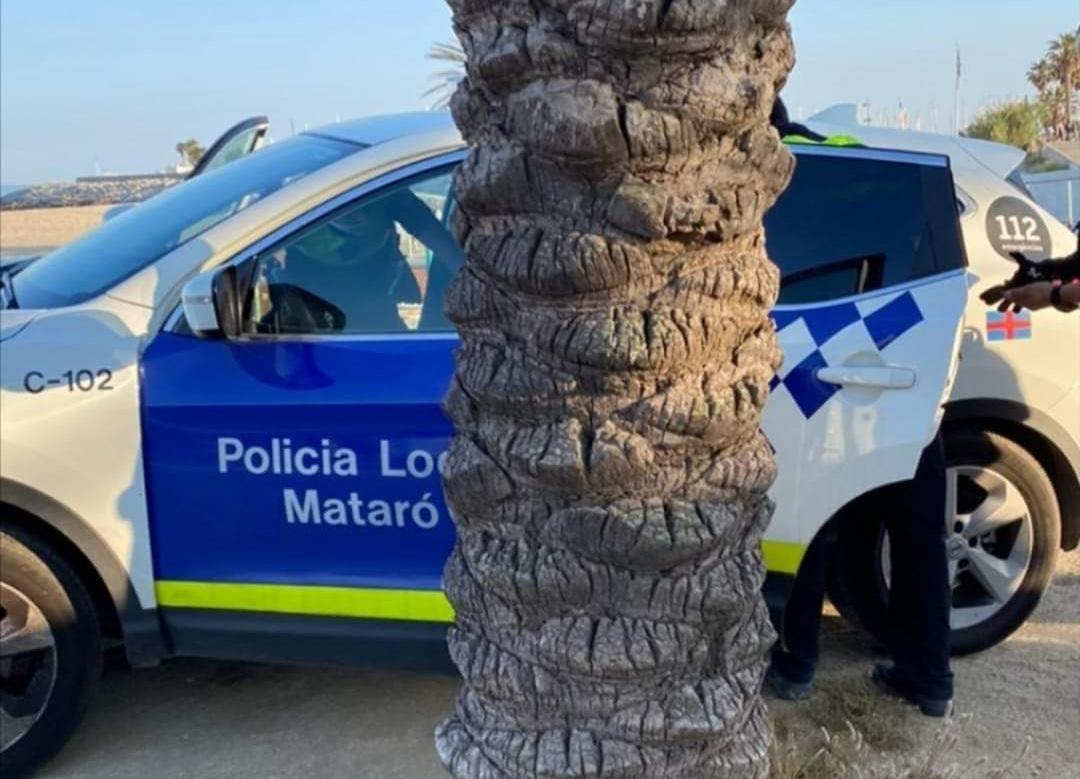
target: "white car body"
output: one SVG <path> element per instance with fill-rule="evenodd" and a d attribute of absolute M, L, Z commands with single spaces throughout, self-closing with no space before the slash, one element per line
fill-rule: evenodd
<path fill-rule="evenodd" d="M 852 133 L 869 145 L 947 155 L 950 159 L 962 206 L 961 223 L 974 284 L 969 297 L 958 377 L 949 399 L 950 419 L 982 419 L 1039 435 L 1061 455 L 1055 463 L 1043 463 L 1053 473 L 1066 470 L 1054 483 L 1061 488 L 1059 499 L 1066 528 L 1062 539 L 1072 549 L 1080 536 L 1080 496 L 1066 487 L 1066 477 L 1071 476 L 1073 486 L 1080 480 L 1080 320 L 1050 312 L 1034 316 L 1031 339 L 991 341 L 987 336 L 987 307 L 978 295 L 1011 276 L 1017 268 L 997 251 L 991 241 L 991 229 L 999 226 L 988 224 L 988 208 L 1001 198 L 1023 198 L 1045 227 L 1051 242 L 1045 254 L 1052 257 L 1067 257 L 1077 250 L 1077 235 L 1032 199 L 1026 197 L 1006 179 L 1024 160 L 1025 152 L 1010 146 L 944 135 L 856 125 L 854 106 L 840 106 L 810 119 L 808 125 L 823 134 Z"/>
<path fill-rule="evenodd" d="M 404 127 L 364 122 L 328 128 L 325 133 L 346 133 L 371 145 L 289 185 L 199 235 L 99 296 L 73 307 L 0 312 L 4 357 L 0 371 L 0 457 L 5 502 L 64 535 L 98 572 L 125 624 L 128 652 L 136 661 L 149 662 L 164 654 L 155 614 L 163 588 L 154 564 L 154 522 L 148 511 L 141 410 L 140 356 L 177 312 L 184 284 L 199 274 L 220 266 L 312 211 L 409 165 L 463 151 L 463 141 L 447 119 L 412 119 Z M 948 398 L 968 416 L 1003 414 L 1051 441 L 1077 480 L 1080 476 L 1080 332 L 1076 319 L 1040 317 L 1033 340 L 986 343 L 986 307 L 967 288 L 971 279 L 961 272 L 857 298 L 858 317 L 820 346 L 836 382 L 843 386 L 809 422 L 781 390 L 766 411 L 765 428 L 778 450 L 781 477 L 772 494 L 779 507 L 765 551 L 772 570 L 794 574 L 805 547 L 836 512 L 876 487 L 911 478 L 920 452 L 934 434 L 940 405 Z M 948 155 L 967 211 L 961 220 L 972 271 L 978 280 L 973 293 L 1010 275 L 1012 270 L 987 242 L 981 203 L 1015 193 L 1002 178 L 1009 161 L 996 170 L 986 159 L 1002 155 L 957 139 L 829 125 L 825 120 L 813 123 L 820 131 L 854 133 L 870 145 Z M 912 295 L 923 315 L 918 335 L 897 341 L 883 360 L 860 322 L 904 295 Z M 780 332 L 788 356 L 781 377 L 816 347 L 804 326 L 797 321 Z M 1071 253 L 1076 237 L 1046 214 L 1056 255 Z M 1063 485 L 1062 504 L 1076 506 L 1075 490 Z M 956 346 L 962 337 L 962 360 L 954 383 Z M 194 480 L 189 488 L 196 493 L 204 487 Z M 961 332 L 965 299 L 968 322 Z"/>

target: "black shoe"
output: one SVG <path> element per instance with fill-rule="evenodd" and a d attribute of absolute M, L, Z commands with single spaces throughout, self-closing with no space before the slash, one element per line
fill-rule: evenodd
<path fill-rule="evenodd" d="M 801 701 L 810 697 L 812 686 L 811 682 L 802 683 L 790 680 L 774 668 L 770 668 L 767 673 L 764 684 L 766 693 L 778 699 L 788 701 Z"/>
<path fill-rule="evenodd" d="M 875 685 L 888 694 L 906 701 L 918 707 L 921 713 L 927 717 L 944 718 L 951 716 L 953 709 L 953 698 L 943 699 L 932 698 L 916 693 L 906 684 L 897 678 L 894 668 L 879 664 L 874 667 L 871 678 Z"/>

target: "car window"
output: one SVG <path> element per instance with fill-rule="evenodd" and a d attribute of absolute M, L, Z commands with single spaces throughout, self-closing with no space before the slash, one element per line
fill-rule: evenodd
<path fill-rule="evenodd" d="M 1057 219 L 1059 223 L 1071 230 L 1075 230 L 1077 226 L 1073 191 L 1080 178 L 1080 168 L 1059 157 L 1054 157 L 1037 152 L 1027 155 L 1021 164 L 1016 167 L 1005 179 L 1024 197 L 1032 200 Z"/>
<path fill-rule="evenodd" d="M 956 196 L 951 174 L 946 167 L 842 156 L 800 155 L 792 183 L 765 219 L 769 255 L 782 271 L 781 304 L 798 304 L 825 301 L 911 281 L 966 265 L 957 217 Z"/>
<path fill-rule="evenodd" d="M 265 132 L 265 126 L 256 126 L 240 133 L 228 141 L 200 170 L 200 175 L 204 175 L 229 163 L 237 160 L 247 155 L 253 151 L 253 147 L 259 134 Z"/>
<path fill-rule="evenodd" d="M 265 148 L 220 169 L 176 185 L 106 223 L 80 239 L 57 250 L 27 267 L 18 276 L 18 302 L 23 308 L 48 308 L 75 305 L 101 294 L 189 240 L 294 181 L 360 149 L 357 145 L 303 134 Z"/>
<path fill-rule="evenodd" d="M 300 230 L 258 257 L 245 306 L 245 332 L 265 336 L 404 333 L 422 331 L 445 331 L 453 329 L 442 313 L 442 299 L 451 278 L 461 263 L 462 252 L 446 227 L 452 168 L 443 169 L 383 188 Z"/>

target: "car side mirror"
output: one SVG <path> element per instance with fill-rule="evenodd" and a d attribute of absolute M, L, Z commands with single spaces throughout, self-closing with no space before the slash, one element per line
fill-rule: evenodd
<path fill-rule="evenodd" d="M 234 338 L 241 334 L 241 311 L 242 301 L 238 281 L 238 272 L 235 265 L 203 272 L 188 282 L 182 290 L 182 307 L 189 327 L 194 334 L 203 338 Z"/>

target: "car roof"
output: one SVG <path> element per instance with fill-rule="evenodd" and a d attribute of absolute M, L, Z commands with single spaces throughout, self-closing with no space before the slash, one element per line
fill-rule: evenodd
<path fill-rule="evenodd" d="M 407 156 L 421 154 L 428 149 L 464 146 L 464 141 L 449 111 L 424 111 L 418 112 L 371 116 L 327 125 L 305 132 L 305 134 L 343 141 L 367 149 L 394 144 Z M 929 138 L 941 138 L 943 142 L 914 143 L 908 136 L 917 134 L 892 131 L 876 134 L 870 139 L 868 131 L 877 129 L 838 125 L 828 129 L 826 134 L 833 135 L 853 134 L 869 148 L 836 146 L 820 148 L 816 151 L 834 156 L 843 156 L 847 153 L 858 155 L 867 151 L 896 152 L 945 158 L 955 155 L 957 149 L 954 140 L 941 135 Z M 815 151 L 812 147 L 795 145 L 792 150 L 797 153 Z M 362 166 L 362 157 L 355 161 Z"/>
<path fill-rule="evenodd" d="M 445 142 L 433 144 L 440 146 L 461 142 L 461 137 L 448 111 L 424 111 L 408 113 L 365 117 L 323 126 L 306 132 L 306 134 L 330 138 L 366 147 L 376 146 L 392 141 L 415 135 L 434 136 L 444 136 Z"/>
<path fill-rule="evenodd" d="M 858 108 L 851 103 L 832 107 L 810 118 L 806 123 L 813 129 L 823 134 L 848 134 L 873 147 L 939 154 L 948 156 L 955 167 L 968 163 L 976 163 L 999 178 L 1005 179 L 1023 163 L 1026 156 L 1024 151 L 1010 145 L 935 133 L 860 125 L 858 118 Z"/>
<path fill-rule="evenodd" d="M 153 266 L 153 273 L 139 273 L 110 292 L 111 296 L 153 307 L 178 289 L 172 282 L 161 283 L 164 278 L 183 280 L 194 270 L 208 267 L 219 257 L 261 238 L 306 210 L 327 202 L 383 174 L 442 155 L 463 153 L 466 145 L 448 112 L 419 112 L 371 117 L 333 124 L 304 132 L 308 135 L 334 139 L 357 146 L 357 151 L 292 183 L 215 226 Z M 896 158 L 933 158 L 934 164 L 947 164 L 943 155 L 920 153 L 914 150 L 894 152 L 860 148 L 805 146 L 792 149 L 797 153 L 837 156 L 883 154 Z"/>

